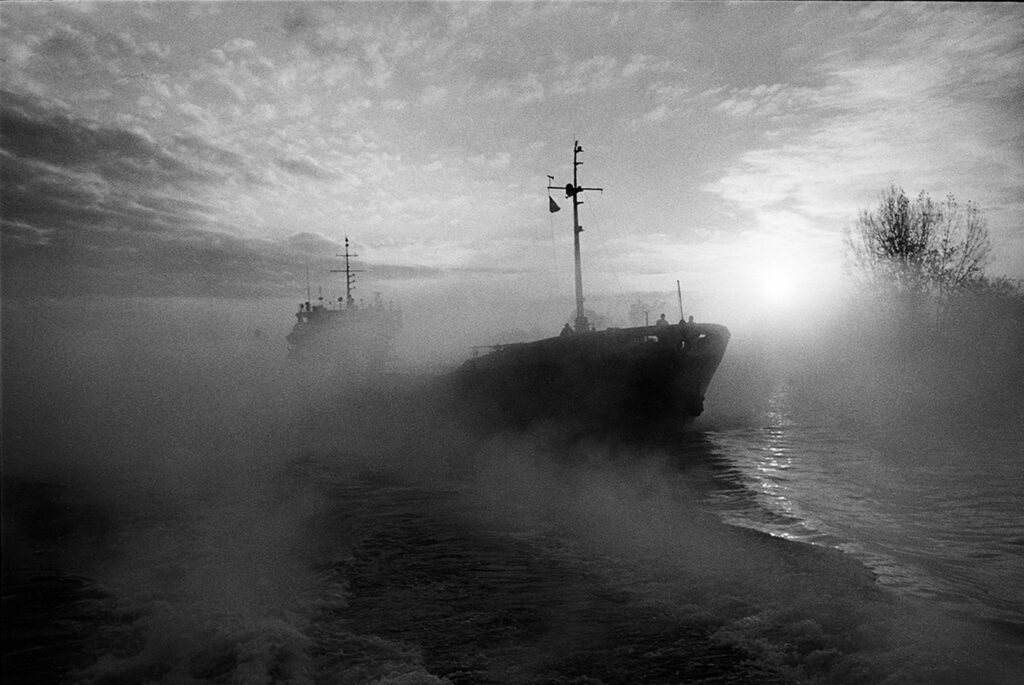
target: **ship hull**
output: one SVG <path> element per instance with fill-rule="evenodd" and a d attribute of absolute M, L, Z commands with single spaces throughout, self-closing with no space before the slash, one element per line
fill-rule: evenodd
<path fill-rule="evenodd" d="M 402 326 L 400 314 L 394 310 L 386 310 L 380 307 L 343 309 L 327 309 L 323 307 L 313 307 L 309 309 L 300 309 L 295 326 L 286 338 L 289 345 L 289 356 L 296 361 L 314 364 L 319 368 L 333 367 L 344 368 L 356 371 L 380 371 L 392 355 L 394 340 Z"/>
<path fill-rule="evenodd" d="M 553 338 L 530 343 L 502 346 L 488 354 L 468 361 L 454 374 L 453 382 L 458 405 L 470 416 L 480 421 L 523 427 L 538 422 L 555 422 L 576 429 L 632 435 L 680 425 L 702 413 L 705 395 L 728 344 L 729 332 L 725 327 L 713 324 L 680 324 L 667 326 L 620 329 Z"/>

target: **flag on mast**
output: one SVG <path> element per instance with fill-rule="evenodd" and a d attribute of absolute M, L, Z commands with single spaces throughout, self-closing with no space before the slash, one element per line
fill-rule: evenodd
<path fill-rule="evenodd" d="M 554 213 L 560 211 L 560 208 L 549 194 L 549 209 L 550 213 Z"/>

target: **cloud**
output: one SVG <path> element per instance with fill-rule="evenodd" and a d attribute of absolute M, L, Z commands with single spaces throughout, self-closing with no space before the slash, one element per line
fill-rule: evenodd
<path fill-rule="evenodd" d="M 1024 210 L 1024 198 L 1018 189 L 1024 168 L 1019 152 L 1023 129 L 1017 116 L 1010 113 L 999 93 L 1021 89 L 1020 71 L 1014 72 L 1011 63 L 1024 68 L 1024 54 L 1008 60 L 1008 35 L 998 39 L 985 33 L 990 18 L 962 16 L 956 27 L 942 25 L 940 18 L 922 23 L 916 31 L 902 32 L 891 55 L 872 54 L 852 61 L 841 54 L 822 66 L 820 83 L 812 87 L 777 83 L 742 89 L 720 88 L 703 94 L 714 110 L 737 120 L 763 119 L 762 144 L 743 151 L 721 177 L 703 187 L 729 203 L 753 213 L 756 224 L 766 227 L 780 211 L 796 212 L 802 220 L 813 222 L 821 232 L 837 231 L 853 220 L 858 210 L 870 204 L 881 187 L 894 182 L 913 192 L 923 188 L 939 195 L 951 192 L 1000 209 L 989 228 L 1006 237 L 1009 204 L 1017 215 Z M 880 31 L 874 40 L 893 39 L 891 33 Z M 948 32 L 961 37 L 951 48 Z M 991 62 L 1003 60 L 1004 65 L 994 69 Z"/>
<path fill-rule="evenodd" d="M 183 133 L 178 133 L 173 136 L 173 145 L 182 150 L 182 154 L 188 154 L 198 161 L 225 169 L 240 169 L 244 163 L 242 155 L 237 152 L 220 147 L 210 142 L 191 134 Z"/>
<path fill-rule="evenodd" d="M 656 124 L 673 120 L 692 110 L 700 98 L 693 95 L 691 86 L 676 82 L 668 82 L 659 80 L 649 84 L 646 88 L 649 98 L 653 104 L 647 105 L 642 115 L 632 117 L 629 124 L 633 127 Z"/>
<path fill-rule="evenodd" d="M 60 25 L 51 30 L 39 45 L 39 52 L 47 55 L 49 59 L 57 62 L 65 66 L 78 65 L 87 65 L 95 62 L 97 42 L 96 37 L 84 33 L 70 26 Z"/>
<path fill-rule="evenodd" d="M 238 156 L 188 136 L 177 136 L 173 148 L 164 148 L 146 134 L 78 119 L 54 106 L 17 93 L 5 92 L 0 100 L 0 161 L 3 171 L 2 199 L 3 255 L 6 287 L 39 279 L 35 287 L 59 291 L 72 287 L 79 292 L 120 282 L 118 272 L 135 274 L 143 284 L 192 267 L 210 265 L 210 259 L 195 259 L 204 250 L 222 253 L 225 237 L 212 238 L 220 224 L 218 208 L 204 200 L 203 188 L 226 180 Z M 174 261 L 187 246 L 188 261 Z M 150 275 L 143 267 L 156 269 Z"/>
<path fill-rule="evenodd" d="M 4 14 L 5 57 L 20 69 L 9 74 L 12 78 L 7 87 L 19 86 L 36 93 L 52 93 L 65 85 L 74 84 L 76 88 L 98 90 L 122 79 L 141 77 L 160 66 L 172 53 L 170 46 L 158 40 L 140 40 L 126 31 L 110 31 L 102 27 L 89 12 L 76 12 L 66 5 L 60 8 L 24 5 Z"/>
<path fill-rule="evenodd" d="M 419 99 L 420 104 L 426 106 L 431 106 L 444 103 L 448 97 L 450 91 L 447 87 L 436 85 L 428 85 L 422 92 Z"/>
<path fill-rule="evenodd" d="M 507 152 L 499 152 L 489 157 L 484 155 L 475 155 L 468 158 L 468 161 L 475 165 L 487 167 L 493 169 L 507 169 L 510 163 L 511 155 Z"/>
<path fill-rule="evenodd" d="M 809 114 L 820 114 L 820 108 L 837 105 L 836 100 L 831 97 L 827 87 L 819 89 L 780 84 L 768 85 L 763 84 L 752 88 L 729 89 L 727 98 L 718 102 L 713 109 L 738 118 L 748 117 L 791 118 L 805 117 Z"/>
<path fill-rule="evenodd" d="M 111 264 L 130 270 L 144 250 L 189 257 L 190 270 L 231 262 L 228 252 L 262 261 L 267 242 L 293 262 L 299 258 L 281 242 L 305 231 L 335 242 L 346 232 L 379 240 L 374 262 L 460 273 L 495 273 L 523 255 L 495 245 L 505 235 L 548 236 L 541 179 L 566 161 L 552 141 L 579 136 L 588 149 L 604 146 L 613 158 L 605 169 L 602 155 L 587 158 L 596 179 L 623 197 L 611 210 L 616 232 L 730 237 L 756 227 L 770 234 L 784 224 L 817 233 L 835 229 L 888 182 L 957 193 L 992 208 L 995 228 L 1021 207 L 1021 30 L 1010 27 L 1016 12 L 996 7 L 891 8 L 883 12 L 820 6 L 726 6 L 707 14 L 685 5 L 406 3 L 383 8 L 375 3 L 294 3 L 136 6 L 101 2 L 84 14 L 58 4 L 6 8 L 0 65 L 12 96 L 4 96 L 4 175 L 4 245 L 33 246 L 36 256 L 117 253 Z M 648 252 L 629 267 L 664 263 Z M 206 250 L 221 257 L 207 261 L 196 256 Z M 181 234 L 190 250 L 170 239 Z"/>
<path fill-rule="evenodd" d="M 547 90 L 536 74 L 531 72 L 527 74 L 513 86 L 513 94 L 514 103 L 521 106 L 542 101 L 544 98 Z"/>
<path fill-rule="evenodd" d="M 56 107 L 17 93 L 4 91 L 0 100 L 0 134 L 7 154 L 40 167 L 69 170 L 81 173 L 93 173 L 124 183 L 155 185 L 181 183 L 201 183 L 215 180 L 214 174 L 208 169 L 200 169 L 168 151 L 145 132 L 101 125 L 76 118 Z M 195 138 L 180 135 L 176 140 L 194 151 L 201 148 Z M 222 162 L 228 156 L 221 151 Z M 204 150 L 214 150 L 209 145 Z"/>
<path fill-rule="evenodd" d="M 303 158 L 289 159 L 279 159 L 275 161 L 280 167 L 292 173 L 303 175 L 312 178 L 320 180 L 329 180 L 336 175 L 325 169 L 315 160 L 307 156 Z"/>
<path fill-rule="evenodd" d="M 564 59 L 562 64 L 555 69 L 555 80 L 552 86 L 555 91 L 562 95 L 575 95 L 595 90 L 602 90 L 612 87 L 621 81 L 623 72 L 614 56 L 604 55 L 599 55 L 580 61 Z"/>
<path fill-rule="evenodd" d="M 658 122 L 667 120 L 671 116 L 669 107 L 663 103 L 644 113 L 641 119 L 645 122 Z"/>
<path fill-rule="evenodd" d="M 334 256 L 341 246 L 333 239 L 311 235 L 268 240 L 250 231 L 245 218 L 282 196 L 281 210 L 294 213 L 294 204 L 311 195 L 265 172 L 254 177 L 249 153 L 230 149 L 191 133 L 176 133 L 165 146 L 143 133 L 98 124 L 75 116 L 55 105 L 27 95 L 5 92 L 0 100 L 0 161 L 4 182 L 0 192 L 3 250 L 3 291 L 6 296 L 41 294 L 60 296 L 89 293 L 147 295 L 254 296 L 294 291 L 311 252 L 316 260 Z M 378 184 L 392 174 L 399 158 L 372 151 L 372 134 L 352 132 L 352 143 L 363 150 L 358 156 L 335 155 L 336 162 L 357 186 L 366 169 Z M 322 159 L 300 155 L 275 158 L 275 165 L 300 184 L 338 178 Z M 374 270 L 376 279 L 437 279 L 443 272 L 439 267 L 423 264 L 423 253 L 410 252 L 408 263 L 382 261 Z M 378 205 L 389 219 L 407 214 L 410 222 L 421 221 L 416 212 L 425 198 L 406 194 L 381 197 Z M 431 195 L 439 213 L 465 202 L 466 198 Z M 508 166 L 509 153 L 500 153 L 477 160 L 484 167 Z M 406 170 L 411 178 L 433 178 L 425 166 L 421 173 L 413 168 Z M 314 216 L 312 208 L 306 207 L 307 218 Z"/>

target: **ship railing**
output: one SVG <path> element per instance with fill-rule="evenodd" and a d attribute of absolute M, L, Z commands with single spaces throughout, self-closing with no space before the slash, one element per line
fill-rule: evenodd
<path fill-rule="evenodd" d="M 479 345 L 469 346 L 472 354 L 472 358 L 476 358 L 482 354 L 485 354 L 499 351 L 506 346 L 502 344 L 492 344 L 488 345 Z"/>

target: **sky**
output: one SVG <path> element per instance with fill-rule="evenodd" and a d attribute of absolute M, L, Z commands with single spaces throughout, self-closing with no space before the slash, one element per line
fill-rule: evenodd
<path fill-rule="evenodd" d="M 604 191 L 586 193 L 581 207 L 584 283 L 589 299 L 657 292 L 674 299 L 677 279 L 689 302 L 747 304 L 833 290 L 843 274 L 843 234 L 888 185 L 976 202 L 985 210 L 993 245 L 989 274 L 1024 279 L 1024 6 L 1018 4 L 738 3 L 53 2 L 0 4 L 0 149 L 3 294 L 304 298 L 306 285 L 336 289 L 345 282 L 329 274 L 346 235 L 358 255 L 360 296 L 379 290 L 400 299 L 452 298 L 506 308 L 547 299 L 573 306 L 571 203 L 554 190 L 561 213 L 548 212 L 548 174 L 561 186 L 571 180 L 573 142 L 581 141 L 580 183 Z"/>

